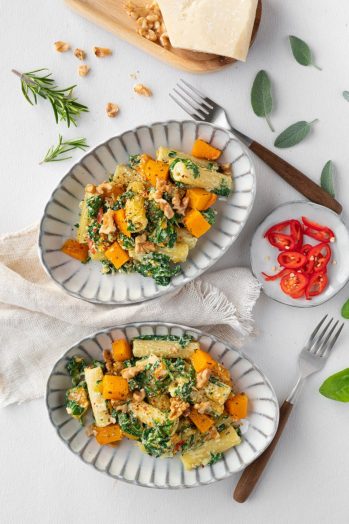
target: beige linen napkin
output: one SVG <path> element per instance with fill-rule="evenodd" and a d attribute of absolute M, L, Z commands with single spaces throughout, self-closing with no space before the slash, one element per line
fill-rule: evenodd
<path fill-rule="evenodd" d="M 153 321 L 157 320 L 201 327 L 206 331 L 216 335 L 237 346 L 241 345 L 244 337 L 253 331 L 252 309 L 259 295 L 259 284 L 248 269 L 243 268 L 227 269 L 204 275 L 174 292 L 144 303 L 126 306 L 102 306 L 79 300 L 65 293 L 46 275 L 40 263 L 37 251 L 38 225 L 18 232 L 0 237 L 0 407 L 42 396 L 45 391 L 46 380 L 56 360 L 72 345 L 80 339 L 102 328 L 130 322 Z"/>

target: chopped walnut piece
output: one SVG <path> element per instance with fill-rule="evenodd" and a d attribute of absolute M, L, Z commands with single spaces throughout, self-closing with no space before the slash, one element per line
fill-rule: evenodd
<path fill-rule="evenodd" d="M 143 235 L 138 235 L 135 239 L 135 250 L 136 254 L 143 254 L 151 252 L 154 252 L 156 248 L 153 242 L 147 241 L 147 237 L 146 233 L 141 234 Z"/>
<path fill-rule="evenodd" d="M 172 208 L 168 202 L 164 199 L 158 199 L 157 202 L 160 208 L 163 212 L 166 218 L 169 219 L 173 218 L 174 214 L 175 214 Z"/>
<path fill-rule="evenodd" d="M 103 182 L 96 187 L 96 192 L 101 195 L 108 195 L 113 189 L 113 185 L 109 182 Z"/>
<path fill-rule="evenodd" d="M 56 41 L 54 44 L 55 50 L 58 52 L 66 52 L 70 49 L 70 45 L 68 43 L 61 41 Z"/>
<path fill-rule="evenodd" d="M 123 401 L 117 400 L 110 400 L 110 403 L 112 407 L 115 411 L 119 411 L 123 413 L 127 413 L 128 411 L 128 404 Z"/>
<path fill-rule="evenodd" d="M 149 88 L 142 84 L 136 84 L 133 89 L 134 89 L 134 92 L 142 96 L 150 97 L 152 96 L 152 92 Z"/>
<path fill-rule="evenodd" d="M 209 401 L 202 401 L 204 402 L 196 403 L 194 406 L 194 407 L 200 414 L 204 414 L 211 411 L 211 405 Z"/>
<path fill-rule="evenodd" d="M 89 71 L 90 71 L 90 67 L 88 65 L 84 64 L 78 67 L 78 70 L 79 76 L 83 77 L 88 75 Z"/>
<path fill-rule="evenodd" d="M 157 2 L 153 2 L 144 6 L 128 0 L 124 5 L 125 10 L 132 19 L 136 21 L 138 34 L 147 39 L 160 44 L 161 45 L 166 48 L 170 48 L 170 42 L 163 19 L 162 14 Z"/>
<path fill-rule="evenodd" d="M 172 200 L 172 204 L 173 208 L 178 214 L 183 215 L 184 215 L 189 203 L 189 196 L 185 195 L 182 199 L 178 188 L 176 188 L 173 195 Z"/>
<path fill-rule="evenodd" d="M 220 435 L 216 427 L 214 426 L 212 426 L 209 430 L 207 435 L 207 439 L 210 440 L 218 440 L 220 439 Z"/>
<path fill-rule="evenodd" d="M 103 350 L 103 357 L 105 361 L 107 371 L 112 372 L 113 370 L 113 366 L 114 362 L 112 358 L 110 350 Z"/>
<path fill-rule="evenodd" d="M 169 420 L 174 420 L 178 418 L 189 408 L 189 404 L 178 397 L 174 397 L 170 399 L 170 409 Z"/>
<path fill-rule="evenodd" d="M 108 117 L 113 118 L 118 114 L 119 110 L 119 108 L 117 104 L 110 102 L 106 104 L 106 112 Z"/>
<path fill-rule="evenodd" d="M 169 37 L 167 32 L 165 32 L 161 34 L 159 38 L 160 43 L 162 46 L 163 47 L 168 50 L 169 49 L 171 48 L 171 45 Z"/>
<path fill-rule="evenodd" d="M 85 51 L 79 48 L 76 48 L 74 51 L 74 56 L 80 60 L 84 60 L 86 56 L 86 55 Z"/>
<path fill-rule="evenodd" d="M 95 46 L 94 48 L 93 46 L 93 51 L 96 57 L 104 57 L 109 56 L 112 54 L 112 50 L 108 48 L 100 47 Z"/>
<path fill-rule="evenodd" d="M 232 164 L 230 163 L 223 163 L 219 165 L 223 173 L 227 175 L 231 175 L 232 173 Z"/>
<path fill-rule="evenodd" d="M 92 184 L 87 184 L 85 187 L 85 191 L 93 194 L 94 193 L 96 192 L 96 186 Z"/>
<path fill-rule="evenodd" d="M 139 402 L 143 401 L 146 395 L 145 391 L 146 390 L 142 389 L 138 391 L 136 391 L 133 393 L 133 397 L 134 401 Z"/>
<path fill-rule="evenodd" d="M 114 211 L 110 209 L 108 209 L 108 210 L 103 216 L 102 225 L 100 229 L 100 233 L 102 234 L 106 234 L 107 235 L 116 231 L 116 226 L 114 220 Z"/>
<path fill-rule="evenodd" d="M 210 376 L 211 376 L 211 370 L 209 369 L 204 369 L 204 370 L 196 374 L 196 385 L 197 389 L 201 389 L 205 387 L 208 384 Z"/>

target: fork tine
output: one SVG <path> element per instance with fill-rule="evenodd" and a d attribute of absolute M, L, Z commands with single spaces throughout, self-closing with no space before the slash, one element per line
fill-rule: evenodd
<path fill-rule="evenodd" d="M 337 331 L 332 340 L 330 341 L 325 349 L 321 355 L 322 358 L 328 358 L 329 355 L 336 342 L 339 337 L 341 332 L 344 327 L 344 323 L 342 323 L 340 327 Z"/>
<path fill-rule="evenodd" d="M 198 108 L 198 104 L 194 105 L 192 102 L 192 99 L 190 99 L 178 91 L 174 87 L 173 92 L 175 93 L 186 103 L 193 109 L 197 112 L 196 113 L 205 118 L 208 113 L 209 112 L 206 113 L 204 109 L 199 106 Z"/>
<path fill-rule="evenodd" d="M 203 121 L 204 119 L 203 117 L 199 117 L 195 112 L 195 114 L 189 111 L 187 107 L 184 106 L 177 98 L 172 95 L 172 93 L 169 93 L 170 98 L 178 105 L 190 116 L 195 120 L 198 120 Z"/>
<path fill-rule="evenodd" d="M 177 83 L 177 86 L 181 88 L 187 95 L 194 99 L 197 103 L 205 106 L 208 110 L 212 110 L 216 104 L 212 101 L 211 105 L 208 101 L 209 99 L 202 94 L 192 86 L 188 83 L 182 79 L 179 80 L 189 89 L 187 89 L 179 83 Z"/>
<path fill-rule="evenodd" d="M 202 98 L 202 100 L 212 106 L 211 108 L 214 108 L 217 104 L 212 100 L 199 91 L 199 90 L 184 80 L 182 79 L 180 79 L 186 86 L 194 92 L 200 97 Z"/>
<path fill-rule="evenodd" d="M 332 322 L 333 322 L 333 316 L 327 323 L 321 331 L 319 335 L 316 337 L 315 337 L 313 342 L 308 350 L 313 354 L 315 354 L 317 351 L 323 338 Z"/>
<path fill-rule="evenodd" d="M 327 342 L 328 342 L 332 334 L 336 328 L 339 322 L 338 319 L 331 328 L 327 335 L 321 343 L 316 344 L 316 346 L 314 352 L 316 354 L 320 356 L 322 356 L 325 350 Z"/>
<path fill-rule="evenodd" d="M 319 323 L 316 327 L 312 333 L 309 338 L 308 343 L 307 345 L 314 340 L 315 336 L 324 322 L 328 316 L 328 314 L 326 314 Z"/>

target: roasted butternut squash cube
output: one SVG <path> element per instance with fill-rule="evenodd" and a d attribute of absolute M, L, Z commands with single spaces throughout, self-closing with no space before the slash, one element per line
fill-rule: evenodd
<path fill-rule="evenodd" d="M 157 179 L 161 179 L 162 180 L 167 181 L 169 176 L 169 166 L 167 163 L 155 160 L 149 157 L 145 161 L 141 162 L 141 172 L 144 177 L 151 185 L 155 187 Z"/>
<path fill-rule="evenodd" d="M 99 444 L 102 445 L 110 444 L 122 440 L 123 436 L 121 429 L 117 424 L 107 426 L 103 427 L 99 427 L 95 426 L 94 429 L 96 432 L 96 439 Z"/>
<path fill-rule="evenodd" d="M 197 349 L 191 356 L 190 358 L 193 366 L 196 372 L 198 373 L 208 368 L 212 370 L 214 370 L 216 366 L 217 362 L 206 352 L 200 349 Z"/>
<path fill-rule="evenodd" d="M 114 265 L 116 269 L 118 269 L 128 261 L 130 257 L 126 251 L 122 249 L 118 242 L 116 240 L 105 252 L 105 257 Z"/>
<path fill-rule="evenodd" d="M 197 139 L 194 143 L 192 150 L 192 155 L 198 158 L 202 159 L 213 160 L 217 160 L 220 156 L 222 151 L 212 146 L 203 140 L 201 139 Z"/>
<path fill-rule="evenodd" d="M 120 232 L 127 236 L 127 237 L 131 237 L 131 233 L 128 229 L 127 225 L 125 209 L 121 208 L 121 209 L 114 211 L 114 220 Z"/>
<path fill-rule="evenodd" d="M 113 341 L 112 346 L 112 351 L 113 359 L 120 362 L 127 360 L 132 358 L 132 353 L 130 345 L 126 339 L 117 339 Z"/>
<path fill-rule="evenodd" d="M 199 430 L 202 433 L 206 433 L 214 424 L 214 420 L 210 417 L 204 414 L 200 414 L 197 410 L 193 409 L 191 409 L 189 416 L 191 420 Z"/>
<path fill-rule="evenodd" d="M 74 239 L 67 239 L 61 249 L 61 251 L 69 256 L 78 260 L 82 262 L 86 262 L 88 258 L 88 253 L 89 249 L 87 244 L 83 244 Z"/>
<path fill-rule="evenodd" d="M 225 408 L 230 415 L 239 419 L 247 418 L 248 408 L 248 396 L 244 393 L 237 393 L 234 397 L 227 400 L 225 404 Z"/>
<path fill-rule="evenodd" d="M 190 209 L 186 214 L 183 220 L 184 224 L 187 229 L 194 237 L 198 238 L 205 234 L 211 227 L 209 223 L 198 210 Z"/>
<path fill-rule="evenodd" d="M 187 190 L 187 195 L 189 198 L 189 207 L 196 210 L 201 211 L 207 210 L 209 208 L 215 203 L 217 199 L 217 195 L 209 192 L 202 188 L 193 188 Z"/>
<path fill-rule="evenodd" d="M 125 400 L 127 397 L 129 392 L 128 381 L 124 378 L 119 376 L 111 375 L 104 375 L 103 380 L 103 388 L 102 395 L 104 399 L 113 400 Z"/>

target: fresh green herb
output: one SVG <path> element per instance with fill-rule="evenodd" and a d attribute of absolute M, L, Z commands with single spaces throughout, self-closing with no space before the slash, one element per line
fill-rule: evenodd
<path fill-rule="evenodd" d="M 103 371 L 105 368 L 105 363 L 98 360 L 94 359 L 91 364 L 91 365 L 93 368 L 100 367 Z"/>
<path fill-rule="evenodd" d="M 86 412 L 89 407 L 89 403 L 86 388 L 80 385 L 75 387 L 71 388 L 66 391 L 65 400 L 65 406 L 68 414 L 75 418 L 81 422 L 82 417 Z"/>
<path fill-rule="evenodd" d="M 126 191 L 126 192 L 118 196 L 113 206 L 113 210 L 118 210 L 125 207 L 126 203 L 127 200 L 133 198 L 135 195 L 136 194 L 132 191 Z"/>
<path fill-rule="evenodd" d="M 207 165 L 207 169 L 211 171 L 216 171 L 220 168 L 219 167 L 216 163 L 210 162 Z"/>
<path fill-rule="evenodd" d="M 321 386 L 319 390 L 322 395 L 333 400 L 344 402 L 349 402 L 349 368 L 346 369 L 334 374 L 325 380 Z"/>
<path fill-rule="evenodd" d="M 341 309 L 341 314 L 343 318 L 348 319 L 349 319 L 349 298 L 344 304 Z"/>
<path fill-rule="evenodd" d="M 239 437 L 242 437 L 242 433 L 240 427 L 236 427 L 235 430 Z"/>
<path fill-rule="evenodd" d="M 69 128 L 71 123 L 76 126 L 76 117 L 79 117 L 82 112 L 88 112 L 88 107 L 77 102 L 77 98 L 73 98 L 72 94 L 76 84 L 62 89 L 57 87 L 53 78 L 51 78 L 51 73 L 44 73 L 40 75 L 37 74 L 48 70 L 44 68 L 21 74 L 17 70 L 12 70 L 21 80 L 21 84 L 22 92 L 28 102 L 32 105 L 36 105 L 38 100 L 38 96 L 50 102 L 55 116 L 56 123 L 63 120 Z"/>
<path fill-rule="evenodd" d="M 194 440 L 194 435 L 190 435 L 188 439 L 185 442 L 181 448 L 181 452 L 184 453 L 184 452 L 189 450 L 193 446 Z"/>
<path fill-rule="evenodd" d="M 186 334 L 181 336 L 169 335 L 141 335 L 137 337 L 135 337 L 135 339 L 142 340 L 152 340 L 169 341 L 178 342 L 181 347 L 184 348 L 188 346 L 193 340 L 193 336 L 189 335 Z M 181 362 L 183 360 L 181 359 L 175 359 Z"/>
<path fill-rule="evenodd" d="M 214 384 L 221 384 L 221 382 L 218 378 L 214 376 L 210 376 L 209 381 L 210 382 Z"/>
<path fill-rule="evenodd" d="M 168 153 L 168 157 L 171 158 L 175 158 L 177 155 L 176 151 L 171 151 Z"/>
<path fill-rule="evenodd" d="M 152 456 L 159 457 L 164 454 L 172 452 L 172 444 L 170 439 L 172 428 L 172 422 L 168 421 L 165 425 L 156 425 L 152 428 L 146 428 L 143 432 L 141 441 L 144 448 L 147 453 Z"/>
<path fill-rule="evenodd" d="M 335 197 L 334 184 L 334 179 L 333 181 L 335 170 L 333 162 L 330 159 L 325 165 L 322 171 L 321 175 L 320 184 L 321 182 L 321 187 L 326 191 L 333 197 Z"/>
<path fill-rule="evenodd" d="M 183 400 L 187 402 L 190 400 L 190 397 L 194 387 L 195 387 L 195 381 L 193 377 L 190 380 L 182 384 L 176 388 L 174 392 L 176 396 L 180 397 Z"/>
<path fill-rule="evenodd" d="M 210 225 L 214 225 L 216 220 L 217 213 L 218 212 L 213 209 L 209 209 L 205 211 L 203 211 L 201 212 L 205 219 Z"/>
<path fill-rule="evenodd" d="M 342 96 L 343 94 L 344 99 L 349 102 L 349 91 L 343 91 Z"/>
<path fill-rule="evenodd" d="M 79 225 L 81 224 L 78 223 L 74 224 L 75 229 L 76 228 L 79 228 L 81 226 Z"/>
<path fill-rule="evenodd" d="M 315 67 L 316 69 L 321 70 L 321 68 L 315 64 L 313 59 L 312 52 L 307 43 L 295 36 L 289 36 L 289 39 L 292 51 L 294 57 L 298 63 L 304 66 L 308 66 L 310 65 Z"/>
<path fill-rule="evenodd" d="M 89 147 L 87 143 L 85 138 L 81 138 L 69 140 L 63 140 L 62 134 L 61 136 L 59 133 L 58 144 L 49 148 L 40 164 L 50 162 L 61 161 L 73 158 L 70 156 L 61 156 L 74 149 L 79 149 L 84 150 Z"/>
<path fill-rule="evenodd" d="M 279 135 L 276 139 L 274 143 L 275 147 L 282 148 L 287 148 L 292 147 L 297 144 L 304 140 L 311 130 L 314 123 L 318 121 L 317 119 L 310 122 L 300 121 L 290 126 Z"/>
<path fill-rule="evenodd" d="M 178 157 L 177 158 L 171 162 L 171 163 L 169 167 L 170 172 L 172 173 L 175 166 L 178 162 L 182 162 L 186 167 L 187 169 L 191 170 L 194 178 L 199 178 L 200 174 L 199 166 L 191 160 Z"/>
<path fill-rule="evenodd" d="M 266 120 L 272 132 L 274 132 L 274 129 L 271 123 L 269 115 L 272 111 L 273 105 L 271 90 L 271 83 L 267 73 L 263 70 L 259 71 L 254 80 L 251 92 L 251 103 L 254 113 L 259 117 L 264 117 Z"/>
<path fill-rule="evenodd" d="M 129 155 L 129 165 L 132 169 L 133 168 L 137 167 L 140 163 L 141 155 L 137 154 L 135 155 Z"/>
<path fill-rule="evenodd" d="M 229 196 L 230 192 L 230 188 L 229 188 L 225 179 L 223 177 L 220 181 L 220 183 L 219 187 L 211 191 L 219 196 L 220 196 L 224 197 Z"/>
<path fill-rule="evenodd" d="M 132 222 L 131 220 L 127 220 L 127 230 L 132 233 L 135 233 L 137 230 L 137 225 Z"/>
<path fill-rule="evenodd" d="M 87 365 L 85 361 L 82 357 L 76 356 L 74 356 L 70 358 L 65 366 L 68 372 L 72 379 L 72 382 L 73 386 L 77 386 L 80 382 L 84 380 L 84 370 Z"/>
<path fill-rule="evenodd" d="M 100 208 L 102 207 L 103 203 L 101 196 L 97 195 L 98 196 L 93 196 L 89 197 L 86 201 L 87 209 L 89 218 L 95 218 L 97 215 Z"/>
<path fill-rule="evenodd" d="M 136 418 L 132 413 L 125 413 L 119 412 L 115 414 L 113 410 L 112 416 L 115 416 L 122 431 L 137 438 L 140 441 L 142 434 L 143 430 L 143 426 Z"/>
<path fill-rule="evenodd" d="M 99 230 L 101 226 L 97 221 L 94 221 L 88 226 L 87 231 L 89 239 L 93 241 L 94 243 L 98 242 L 99 238 L 100 238 L 99 234 Z"/>
<path fill-rule="evenodd" d="M 103 259 L 100 261 L 102 265 L 102 273 L 105 274 L 111 274 L 116 272 L 116 268 L 115 267 L 110 261 L 106 259 Z"/>
<path fill-rule="evenodd" d="M 208 465 L 212 465 L 214 464 L 223 458 L 223 453 L 211 453 L 211 458 L 209 462 L 208 461 Z"/>
<path fill-rule="evenodd" d="M 146 277 L 152 277 L 158 285 L 165 286 L 169 285 L 172 277 L 178 274 L 181 270 L 179 264 L 174 264 L 168 256 L 163 254 L 157 253 L 150 253 L 143 256 L 140 262 L 135 262 L 134 267 L 135 271 Z"/>
<path fill-rule="evenodd" d="M 118 236 L 118 240 L 124 249 L 130 250 L 134 248 L 135 246 L 135 240 L 131 237 L 129 237 L 124 234 L 120 232 Z"/>

